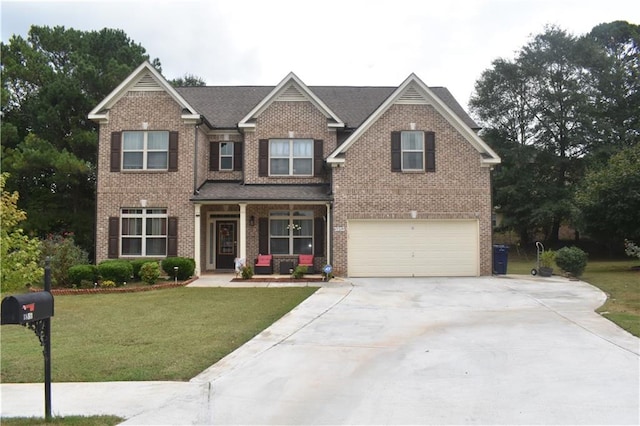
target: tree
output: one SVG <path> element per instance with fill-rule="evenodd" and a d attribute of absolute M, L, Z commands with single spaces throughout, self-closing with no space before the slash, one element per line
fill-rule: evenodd
<path fill-rule="evenodd" d="M 587 232 L 601 240 L 615 244 L 621 244 L 625 238 L 635 241 L 640 240 L 640 177 L 640 143 L 619 152 L 611 157 L 605 167 L 588 172 L 577 197 L 584 219 Z"/>
<path fill-rule="evenodd" d="M 514 60 L 496 59 L 476 83 L 476 91 L 470 102 L 472 111 L 486 127 L 482 134 L 496 149 L 504 160 L 494 174 L 494 200 L 500 212 L 504 214 L 506 226 L 517 231 L 524 242 L 530 235 L 542 231 L 552 243 L 557 239 L 560 225 L 566 222 L 578 227 L 580 217 L 574 195 L 584 176 L 585 169 L 593 163 L 603 163 L 613 153 L 637 142 L 640 103 L 638 98 L 637 27 L 626 23 L 598 25 L 587 37 L 575 37 L 556 27 L 547 27 L 543 33 L 536 36 L 517 53 Z M 607 43 L 603 41 L 604 35 L 611 36 Z"/>
<path fill-rule="evenodd" d="M 94 252 L 95 170 L 97 151 L 97 126 L 87 119 L 88 112 L 148 57 L 143 47 L 131 41 L 123 31 L 110 29 L 87 32 L 72 29 L 32 26 L 26 39 L 14 35 L 7 44 L 1 43 L 2 89 L 2 145 L 3 169 L 11 173 L 6 187 L 21 194 L 20 205 L 28 214 L 23 226 L 26 232 L 34 232 L 42 237 L 51 233 L 74 232 L 78 242 L 86 251 Z M 160 71 L 160 62 L 156 59 L 151 62 Z"/>
<path fill-rule="evenodd" d="M 19 226 L 26 218 L 26 213 L 16 207 L 20 195 L 16 192 L 5 192 L 5 183 L 8 177 L 8 173 L 1 173 L 0 178 L 0 185 L 1 197 L 0 210 L 2 226 L 0 228 L 0 276 L 1 292 L 18 291 L 28 284 L 36 284 L 43 278 L 44 270 L 38 264 L 40 253 L 40 243 L 38 239 L 27 236 Z"/>
<path fill-rule="evenodd" d="M 185 74 L 184 77 L 174 79 L 170 80 L 170 84 L 176 87 L 190 87 L 205 86 L 206 82 L 201 78 L 192 74 Z"/>

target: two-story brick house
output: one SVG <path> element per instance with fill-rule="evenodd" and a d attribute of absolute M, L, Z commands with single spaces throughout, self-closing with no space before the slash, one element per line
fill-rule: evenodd
<path fill-rule="evenodd" d="M 196 274 L 233 269 L 235 258 L 245 258 L 250 266 L 258 254 L 273 254 L 276 272 L 280 263 L 297 259 L 298 254 L 313 254 L 316 269 L 331 263 L 336 274 L 350 276 L 474 276 L 491 274 L 491 210 L 490 169 L 501 160 L 477 135 L 477 126 L 445 88 L 429 88 L 413 73 L 398 87 L 307 86 L 292 72 L 276 86 L 173 87 L 148 63 L 143 63 L 88 115 L 100 124 L 97 190 L 96 261 L 112 258 L 183 256 L 196 259 Z"/>

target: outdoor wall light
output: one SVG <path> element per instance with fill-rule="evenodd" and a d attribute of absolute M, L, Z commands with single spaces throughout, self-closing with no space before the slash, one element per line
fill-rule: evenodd
<path fill-rule="evenodd" d="M 416 219 L 417 217 L 417 211 L 415 210 L 411 210 L 410 213 L 412 219 Z"/>
<path fill-rule="evenodd" d="M 146 207 L 147 205 L 147 200 L 145 199 L 140 199 L 140 203 L 141 207 Z"/>
<path fill-rule="evenodd" d="M 249 224 L 250 226 L 254 226 L 255 224 L 255 218 L 252 214 L 252 216 L 250 216 L 249 220 Z"/>

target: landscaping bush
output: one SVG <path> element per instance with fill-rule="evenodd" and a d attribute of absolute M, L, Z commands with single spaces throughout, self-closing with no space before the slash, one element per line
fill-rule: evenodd
<path fill-rule="evenodd" d="M 169 257 L 162 260 L 161 264 L 162 268 L 169 277 L 174 278 L 176 275 L 174 271 L 174 267 L 178 266 L 177 279 L 182 281 L 187 279 L 194 275 L 195 267 L 195 263 L 194 259 L 190 258 L 178 257 Z"/>
<path fill-rule="evenodd" d="M 71 287 L 72 283 L 69 276 L 69 270 L 73 265 L 88 264 L 88 253 L 75 244 L 73 233 L 65 233 L 63 234 L 49 234 L 41 243 L 41 265 L 45 266 L 45 261 L 48 257 L 50 261 L 52 287 Z"/>
<path fill-rule="evenodd" d="M 302 265 L 298 265 L 294 270 L 293 274 L 293 278 L 294 278 L 298 279 L 303 277 L 307 272 L 307 266 Z"/>
<path fill-rule="evenodd" d="M 155 284 L 160 276 L 160 268 L 157 262 L 150 261 L 145 263 L 140 267 L 139 274 L 142 281 L 147 284 Z"/>
<path fill-rule="evenodd" d="M 76 265 L 71 267 L 68 271 L 69 279 L 73 286 L 77 287 L 81 287 L 83 281 L 93 283 L 97 282 L 98 278 L 98 270 L 96 266 L 89 264 L 84 264 L 82 265 Z"/>
<path fill-rule="evenodd" d="M 140 271 L 143 264 L 150 262 L 153 262 L 158 263 L 159 261 L 158 259 L 146 258 L 139 258 L 141 259 L 137 259 L 129 260 L 133 268 L 133 276 L 134 280 L 142 280 L 141 273 Z"/>
<path fill-rule="evenodd" d="M 243 266 L 241 271 L 241 275 L 243 279 L 251 279 L 254 274 L 253 268 L 252 267 L 247 265 L 248 266 Z"/>
<path fill-rule="evenodd" d="M 105 288 L 111 288 L 116 287 L 116 283 L 114 281 L 110 280 L 105 280 L 101 282 L 100 287 Z"/>
<path fill-rule="evenodd" d="M 576 277 L 581 276 L 586 266 L 588 256 L 586 252 L 576 247 L 564 247 L 557 251 L 555 261 L 558 266 L 559 267 L 566 272 Z"/>
<path fill-rule="evenodd" d="M 121 285 L 126 282 L 131 280 L 133 273 L 133 268 L 130 262 L 123 260 L 107 260 L 102 262 L 98 266 L 98 270 L 100 277 L 104 280 L 109 280 L 114 281 L 117 285 Z"/>

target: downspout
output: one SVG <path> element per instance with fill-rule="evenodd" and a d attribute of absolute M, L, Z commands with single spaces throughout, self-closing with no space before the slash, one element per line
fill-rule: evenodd
<path fill-rule="evenodd" d="M 196 124 L 194 128 L 195 129 L 194 142 L 194 151 L 193 166 L 194 172 L 193 177 L 194 175 L 193 182 L 193 193 L 194 195 L 198 193 L 198 165 L 197 161 L 198 157 L 198 144 L 199 126 L 202 122 L 201 118 Z"/>

